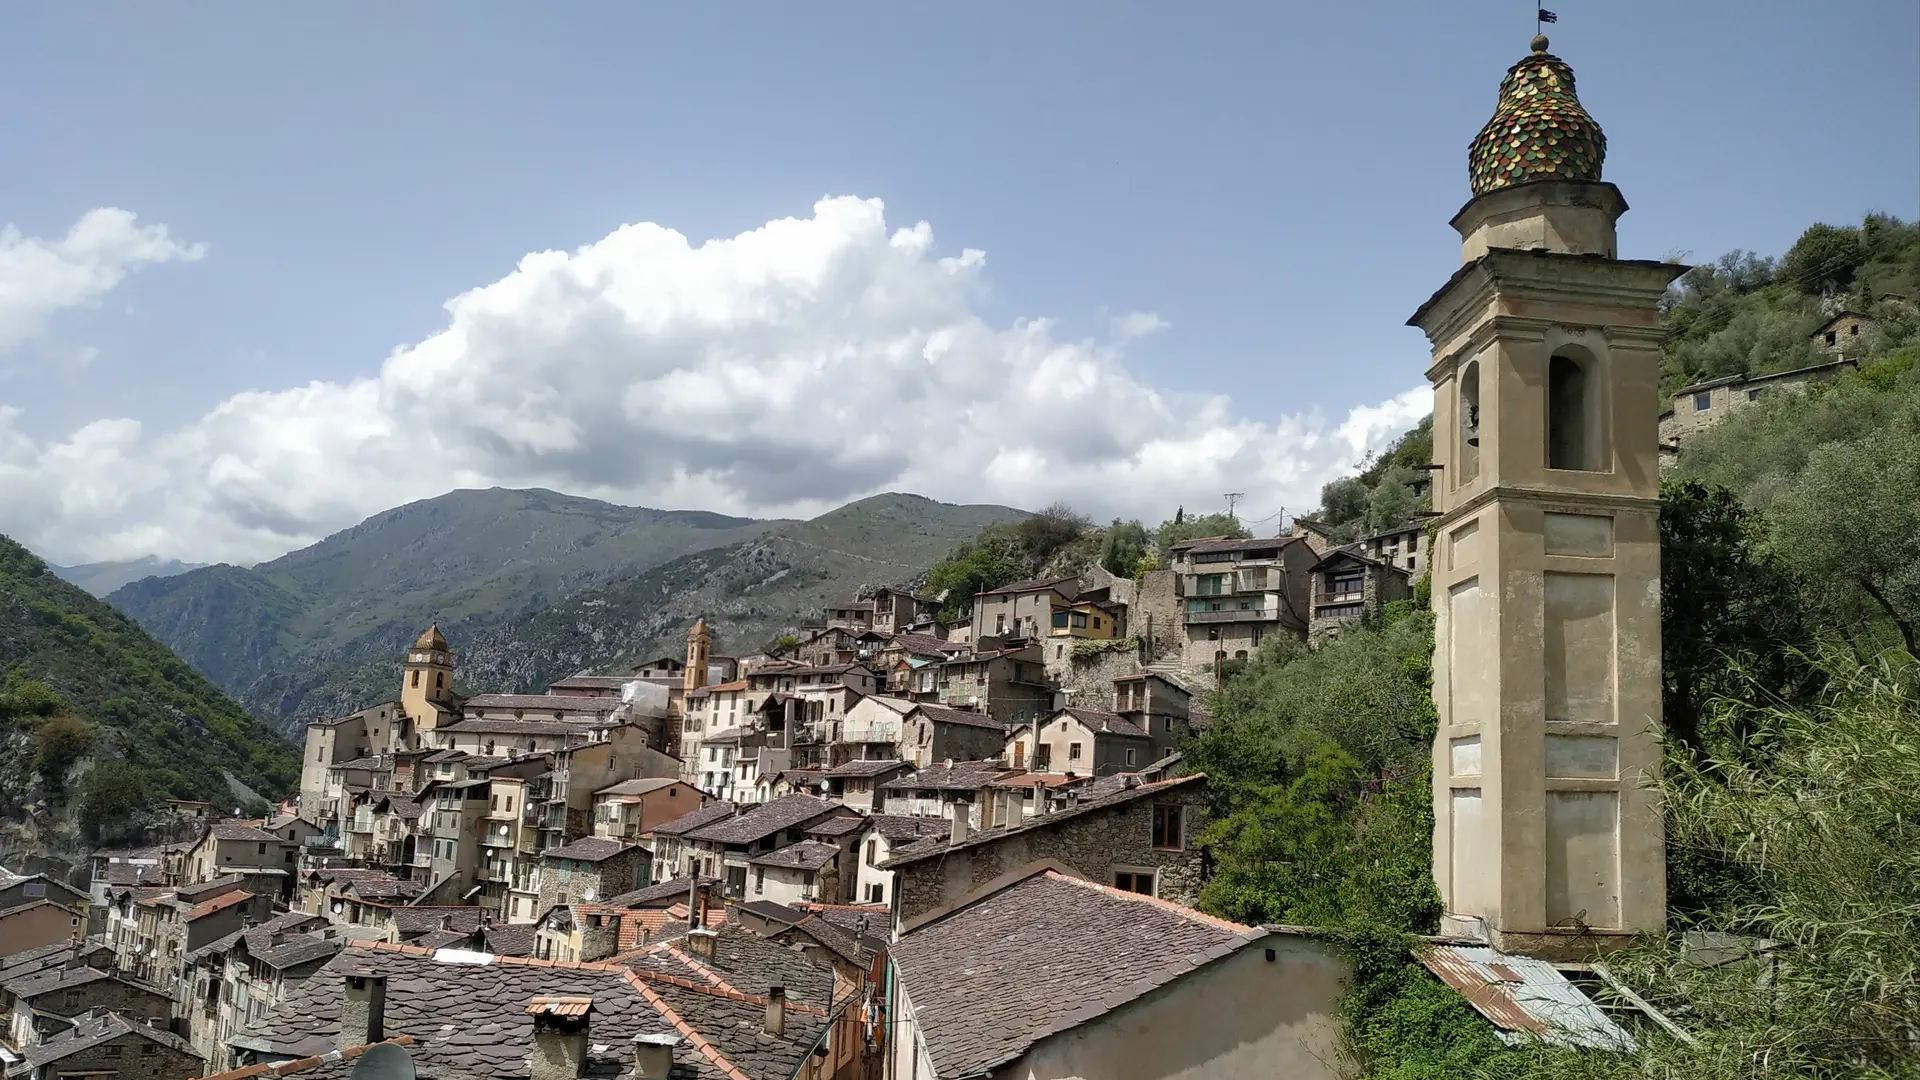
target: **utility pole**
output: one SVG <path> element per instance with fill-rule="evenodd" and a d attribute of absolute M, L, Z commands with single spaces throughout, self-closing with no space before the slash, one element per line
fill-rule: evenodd
<path fill-rule="evenodd" d="M 1237 502 L 1244 497 L 1244 493 L 1240 492 L 1229 492 L 1224 495 L 1228 505 L 1227 510 L 1229 516 L 1233 518 Z"/>

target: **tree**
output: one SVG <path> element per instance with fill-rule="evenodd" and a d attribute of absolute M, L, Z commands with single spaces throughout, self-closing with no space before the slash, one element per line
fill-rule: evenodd
<path fill-rule="evenodd" d="M 1120 577 L 1133 577 L 1138 573 L 1142 559 L 1148 554 L 1153 542 L 1143 525 L 1138 520 L 1124 522 L 1116 518 L 1104 531 L 1099 564 L 1111 574 Z"/>
<path fill-rule="evenodd" d="M 1056 502 L 1044 510 L 1021 521 L 1015 527 L 1015 533 L 1031 570 L 1036 573 L 1057 553 L 1087 533 L 1091 524 L 1089 519 L 1062 502 Z"/>
<path fill-rule="evenodd" d="M 154 799 L 142 770 L 127 761 L 114 760 L 98 763 L 86 773 L 78 786 L 79 822 L 86 836 L 96 842 L 126 838 L 139 832 L 135 815 L 151 808 Z"/>
<path fill-rule="evenodd" d="M 1815 447 L 1808 455 L 1807 464 L 1774 505 L 1776 550 L 1807 586 L 1807 597 L 1822 605 L 1844 628 L 1851 621 L 1856 636 L 1880 618 L 1893 628 L 1909 656 L 1920 657 L 1920 470 L 1920 402 L 1910 402 L 1885 425 L 1861 433 L 1856 440 Z"/>
<path fill-rule="evenodd" d="M 794 648 L 801 644 L 801 640 L 798 635 L 790 633 L 783 633 L 775 638 L 769 645 L 769 651 L 778 652 Z"/>
<path fill-rule="evenodd" d="M 1859 229 L 1818 223 L 1808 228 L 1789 250 L 1780 263 L 1780 274 L 1806 294 L 1819 294 L 1846 290 L 1866 258 Z"/>
<path fill-rule="evenodd" d="M 63 792 L 68 771 L 92 749 L 96 735 L 94 727 L 83 719 L 67 714 L 46 718 L 36 725 L 34 732 L 35 754 L 35 768 L 48 791 L 58 793 Z"/>
<path fill-rule="evenodd" d="M 1321 491 L 1319 516 L 1321 521 L 1330 527 L 1338 527 L 1362 521 L 1365 517 L 1371 492 L 1367 484 L 1358 477 L 1345 477 L 1324 484 Z"/>
<path fill-rule="evenodd" d="M 1191 539 L 1213 536 L 1243 538 L 1252 535 L 1235 517 L 1225 513 L 1214 513 L 1195 517 L 1184 517 L 1177 515 L 1175 520 L 1163 522 L 1155 532 L 1155 547 L 1160 565 L 1171 565 L 1171 549 L 1174 544 Z"/>
<path fill-rule="evenodd" d="M 971 611 L 974 596 L 979 592 L 999 587 L 1020 579 L 1028 570 L 1023 547 L 1013 527 L 997 523 L 982 529 L 980 533 L 931 568 L 927 580 L 927 589 L 937 596 L 944 594 L 939 617 L 950 620 L 962 618 Z"/>
<path fill-rule="evenodd" d="M 1765 549 L 1762 523 L 1729 490 L 1695 481 L 1670 481 L 1663 485 L 1660 514 L 1663 705 L 1664 726 L 1679 749 L 1701 755 L 1710 739 L 1722 753 L 1744 745 L 1749 732 L 1707 730 L 1713 717 L 1727 713 L 1711 707 L 1716 700 L 1761 685 L 1782 700 L 1808 702 L 1821 686 L 1818 671 L 1807 659 L 1816 642 L 1801 613 L 1794 582 Z"/>

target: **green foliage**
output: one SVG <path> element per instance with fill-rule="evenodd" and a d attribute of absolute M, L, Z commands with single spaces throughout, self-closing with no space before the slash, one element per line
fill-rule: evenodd
<path fill-rule="evenodd" d="M 1867 260 L 1859 229 L 1819 223 L 1808 228 L 1782 258 L 1779 269 L 1781 276 L 1803 292 L 1816 295 L 1843 291 L 1851 285 L 1855 275 Z"/>
<path fill-rule="evenodd" d="M 93 748 L 96 735 L 93 726 L 81 718 L 69 715 L 59 715 L 46 718 L 34 727 L 35 769 L 47 789 L 55 794 L 63 792 L 67 772 Z"/>
<path fill-rule="evenodd" d="M 107 761 L 96 765 L 85 774 L 78 787 L 79 822 L 86 837 L 96 843 L 125 839 L 137 834 L 138 815 L 152 808 L 158 801 L 149 785 L 146 771 L 126 761 Z"/>
<path fill-rule="evenodd" d="M 1083 659 L 1112 653 L 1137 652 L 1141 643 L 1139 636 L 1126 636 L 1128 637 L 1105 639 L 1075 639 L 1068 647 L 1068 656 L 1077 659 Z"/>
<path fill-rule="evenodd" d="M 801 644 L 801 637 L 791 633 L 785 633 L 776 637 L 769 645 L 769 650 L 777 652 L 795 648 Z"/>
<path fill-rule="evenodd" d="M 52 574 L 41 561 L 10 540 L 0 536 L 0 666 L 11 672 L 0 691 L 15 724 L 24 716 L 47 734 L 37 753 L 50 769 L 86 753 L 123 759 L 109 774 L 139 773 L 145 790 L 187 797 L 225 798 L 224 770 L 260 791 L 288 790 L 299 774 L 296 748 L 243 710 L 119 612 Z M 84 740 L 78 726 L 46 719 L 70 713 L 91 723 Z M 91 780 L 81 781 L 82 798 Z"/>
<path fill-rule="evenodd" d="M 1123 578 L 1134 578 L 1152 558 L 1153 539 L 1138 520 L 1124 522 L 1116 518 L 1104 531 L 1099 564 L 1112 575 Z"/>
<path fill-rule="evenodd" d="M 1159 566 L 1172 565 L 1172 546 L 1177 543 L 1197 538 L 1214 536 L 1240 538 L 1252 535 L 1234 516 L 1224 513 L 1215 513 L 1197 516 L 1187 516 L 1181 508 L 1174 518 L 1161 524 L 1154 534 L 1155 554 Z"/>
<path fill-rule="evenodd" d="M 1368 533 L 1402 527 L 1430 505 L 1430 496 L 1415 493 L 1415 486 L 1424 482 L 1427 474 L 1414 467 L 1432 462 L 1432 417 L 1427 417 L 1366 466 L 1359 474 L 1334 480 L 1322 486 L 1320 508 L 1308 516 L 1331 528 L 1339 540 L 1350 541 Z"/>
<path fill-rule="evenodd" d="M 1012 528 L 1004 525 L 990 525 L 931 568 L 926 580 L 926 589 L 934 595 L 945 594 L 939 614 L 942 619 L 958 620 L 970 611 L 975 594 L 1019 580 L 1028 573 L 1030 565 Z"/>

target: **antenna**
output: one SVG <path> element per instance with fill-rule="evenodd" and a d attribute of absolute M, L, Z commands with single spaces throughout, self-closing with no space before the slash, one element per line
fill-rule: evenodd
<path fill-rule="evenodd" d="M 349 1080 L 415 1080 L 416 1073 L 415 1065 L 408 1050 L 403 1046 L 390 1042 L 379 1042 L 367 1047 L 358 1058 L 350 1074 Z"/>

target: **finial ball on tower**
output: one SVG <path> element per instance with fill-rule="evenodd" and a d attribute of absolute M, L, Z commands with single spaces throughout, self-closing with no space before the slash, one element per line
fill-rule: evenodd
<path fill-rule="evenodd" d="M 1530 47 L 1532 52 L 1538 54 L 1543 54 L 1547 52 L 1549 44 L 1547 36 L 1543 34 L 1536 34 L 1531 38 Z"/>

